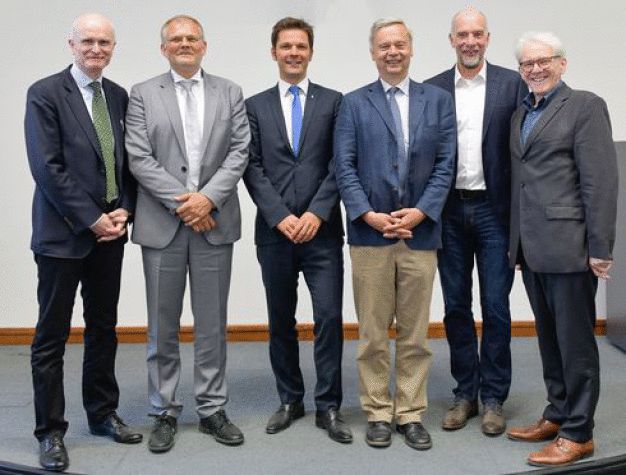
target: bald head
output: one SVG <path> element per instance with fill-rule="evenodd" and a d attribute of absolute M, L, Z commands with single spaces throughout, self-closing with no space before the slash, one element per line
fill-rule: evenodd
<path fill-rule="evenodd" d="M 457 58 L 457 67 L 462 76 L 466 78 L 473 78 L 481 69 L 484 63 L 484 55 L 489 42 L 489 35 L 486 16 L 474 7 L 470 6 L 458 12 L 452 17 L 451 28 L 449 39 L 452 47 L 456 50 Z"/>
<path fill-rule="evenodd" d="M 79 69 L 92 79 L 96 79 L 101 76 L 104 69 L 109 63 L 115 46 L 115 34 L 113 26 L 109 19 L 99 14 L 91 13 L 81 15 L 74 20 L 68 40 L 68 43 L 74 57 L 74 62 Z"/>
<path fill-rule="evenodd" d="M 466 21 L 472 21 L 477 20 L 484 25 L 484 29 L 486 33 L 488 32 L 487 21 L 486 17 L 481 11 L 474 7 L 475 6 L 470 5 L 454 14 L 452 18 L 451 25 L 450 35 L 454 35 L 459 27 L 459 23 L 462 23 Z"/>

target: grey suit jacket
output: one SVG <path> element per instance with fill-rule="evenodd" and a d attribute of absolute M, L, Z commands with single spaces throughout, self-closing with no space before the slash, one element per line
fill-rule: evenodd
<path fill-rule="evenodd" d="M 181 222 L 174 210 L 180 205 L 173 197 L 187 192 L 186 186 L 188 165 L 182 122 L 171 72 L 166 73 L 132 87 L 126 119 L 126 144 L 131 172 L 138 180 L 138 195 L 132 237 L 134 242 L 151 248 L 162 249 L 170 243 Z M 203 72 L 205 99 L 204 128 L 202 146 L 204 151 L 200 173 L 199 191 L 208 197 L 217 207 L 211 214 L 218 224 L 215 228 L 203 234 L 208 242 L 215 245 L 231 243 L 239 239 L 241 234 L 240 208 L 237 193 L 237 184 L 246 168 L 248 159 L 249 130 L 241 88 L 230 81 Z"/>
<path fill-rule="evenodd" d="M 585 91 L 574 91 L 564 84 L 553 97 L 533 129 L 523 147 L 520 141 L 521 127 L 525 112 L 523 105 L 513 115 L 511 125 L 512 181 L 510 247 L 510 264 L 515 265 L 521 241 L 526 264 L 533 272 L 552 273 L 584 272 L 588 268 L 588 257 L 610 259 L 615 238 L 618 177 L 615 146 L 612 139 L 610 122 L 606 104 L 600 97 Z"/>

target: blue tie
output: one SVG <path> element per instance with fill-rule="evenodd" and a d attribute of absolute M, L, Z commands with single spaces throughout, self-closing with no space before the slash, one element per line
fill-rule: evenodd
<path fill-rule="evenodd" d="M 291 115 L 292 123 L 292 148 L 296 156 L 298 153 L 299 143 L 301 130 L 302 126 L 302 109 L 300 100 L 299 95 L 300 89 L 297 85 L 293 85 L 289 87 L 289 92 L 293 95 L 292 110 L 292 117 Z"/>

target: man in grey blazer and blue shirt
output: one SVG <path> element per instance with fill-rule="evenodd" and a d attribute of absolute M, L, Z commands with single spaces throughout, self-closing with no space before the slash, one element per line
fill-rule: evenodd
<path fill-rule="evenodd" d="M 316 424 L 325 429 L 333 440 L 343 443 L 352 442 L 352 434 L 339 412 L 342 399 L 341 367 L 343 342 L 342 315 L 343 271 L 343 232 L 338 192 L 332 167 L 334 124 L 341 100 L 340 93 L 310 82 L 307 77 L 308 64 L 313 54 L 313 28 L 302 19 L 287 17 L 277 22 L 272 29 L 272 57 L 277 62 L 280 78 L 277 85 L 246 100 L 251 132 L 250 160 L 244 179 L 249 192 L 258 209 L 255 231 L 255 240 L 266 293 L 270 334 L 270 359 L 281 404 L 267 424 L 266 432 L 273 434 L 287 428 L 293 420 L 304 416 L 304 383 L 299 364 L 299 353 L 295 314 L 299 273 L 302 272 L 311 294 L 315 337 L 314 355 L 317 377 L 315 390 Z"/>
<path fill-rule="evenodd" d="M 246 167 L 249 132 L 241 89 L 230 81 L 208 74 L 200 68 L 207 46 L 201 25 L 195 18 L 180 15 L 167 20 L 161 30 L 161 52 L 170 62 L 170 71 L 133 87 L 128 110 L 126 143 L 131 171 L 138 181 L 138 198 L 132 240 L 142 246 L 148 309 L 148 342 L 147 357 L 150 401 L 156 418 L 149 441 L 150 451 L 163 453 L 172 447 L 182 405 L 176 394 L 180 376 L 180 362 L 178 336 L 187 273 L 191 288 L 191 303 L 194 320 L 194 391 L 200 431 L 207 433 L 223 444 L 236 445 L 243 443 L 243 434 L 226 416 L 227 389 L 225 378 L 226 349 L 225 330 L 233 245 L 240 237 L 240 210 L 236 186 Z"/>
<path fill-rule="evenodd" d="M 509 298 L 514 272 L 508 265 L 508 236 L 510 201 L 510 118 L 528 91 L 516 72 L 489 63 L 483 58 L 490 39 L 486 16 L 475 8 L 469 7 L 453 15 L 449 40 L 457 55 L 457 65 L 426 81 L 450 92 L 455 100 L 458 136 L 455 166 L 455 179 L 443 213 L 442 248 L 438 253 L 438 265 L 445 306 L 444 324 L 449 345 L 451 373 L 455 380 L 454 402 L 444 416 L 442 427 L 447 430 L 456 430 L 465 426 L 469 418 L 478 414 L 478 399 L 482 401 L 484 410 L 481 427 L 484 434 L 494 436 L 505 431 L 505 421 L 502 406 L 508 395 L 512 376 L 510 343 L 511 325 Z M 479 347 L 472 310 L 472 277 L 475 259 L 477 265 L 480 294 L 482 333 Z"/>
<path fill-rule="evenodd" d="M 530 465 L 564 465 L 594 454 L 593 438 L 594 416 L 599 394 L 599 360 L 594 328 L 596 318 L 595 297 L 598 278 L 607 278 L 612 262 L 612 250 L 615 239 L 618 175 L 615 150 L 606 102 L 591 92 L 571 90 L 561 79 L 568 65 L 561 41 L 552 34 L 530 32 L 520 38 L 516 52 L 521 76 L 531 91 L 511 120 L 512 182 L 510 245 L 510 265 L 521 265 L 524 283 L 534 315 L 548 403 L 539 421 L 528 426 L 509 429 L 508 436 L 513 440 L 532 441 L 551 440 L 548 445 L 528 456 Z"/>

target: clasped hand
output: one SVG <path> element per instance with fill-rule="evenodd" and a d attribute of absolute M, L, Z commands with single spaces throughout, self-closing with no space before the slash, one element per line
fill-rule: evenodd
<path fill-rule="evenodd" d="M 181 194 L 174 199 L 181 204 L 176 210 L 176 213 L 186 226 L 190 226 L 196 232 L 205 232 L 213 229 L 218 225 L 210 213 L 211 213 L 215 207 L 214 203 L 204 194 L 196 192 Z"/>
<path fill-rule="evenodd" d="M 103 242 L 112 241 L 122 236 L 126 233 L 126 225 L 128 220 L 129 214 L 127 210 L 123 208 L 118 208 L 108 213 L 103 213 L 93 226 L 90 228 L 97 238 L 97 242 Z"/>
<path fill-rule="evenodd" d="M 413 236 L 412 229 L 423 221 L 426 216 L 422 211 L 416 208 L 404 208 L 389 213 L 380 213 L 372 211 L 367 212 L 363 216 L 364 221 L 374 229 L 381 233 L 386 239 L 411 239 Z"/>
<path fill-rule="evenodd" d="M 317 233 L 321 225 L 322 221 L 319 217 L 312 213 L 307 211 L 299 218 L 292 214 L 283 219 L 276 227 L 284 236 L 292 242 L 297 244 L 310 241 Z"/>

